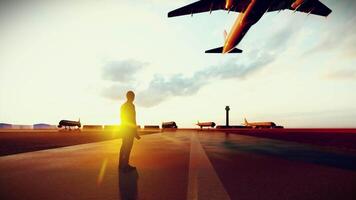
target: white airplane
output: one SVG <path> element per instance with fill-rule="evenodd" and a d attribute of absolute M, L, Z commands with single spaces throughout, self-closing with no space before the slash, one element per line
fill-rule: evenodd
<path fill-rule="evenodd" d="M 244 122 L 243 124 L 248 127 L 257 128 L 283 128 L 283 126 L 278 126 L 273 122 L 248 122 L 246 118 L 244 118 Z"/>

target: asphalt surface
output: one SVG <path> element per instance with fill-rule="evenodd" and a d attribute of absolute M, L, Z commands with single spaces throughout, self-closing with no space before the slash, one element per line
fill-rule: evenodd
<path fill-rule="evenodd" d="M 356 154 L 332 148 L 314 146 L 298 143 L 233 134 L 226 135 L 220 132 L 179 131 L 144 135 L 141 140 L 135 142 L 130 163 L 136 166 L 137 170 L 122 174 L 118 169 L 118 153 L 121 143 L 120 139 L 53 149 L 18 154 L 0 157 L 0 200 L 34 199 L 165 199 L 269 199 L 356 199 Z"/>

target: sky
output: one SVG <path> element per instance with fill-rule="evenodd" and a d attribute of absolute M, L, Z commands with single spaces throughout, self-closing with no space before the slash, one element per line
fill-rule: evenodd
<path fill-rule="evenodd" d="M 220 125 L 225 123 L 225 106 L 230 105 L 230 124 L 240 125 L 245 117 L 250 121 L 273 121 L 286 127 L 356 127 L 356 14 L 356 0 L 321 0 L 333 11 L 327 18 L 288 10 L 267 13 L 249 31 L 237 47 L 243 50 L 243 54 L 204 54 L 205 50 L 223 46 L 224 40 L 223 31 L 229 32 L 239 13 L 219 11 L 172 18 L 166 17 L 169 11 L 193 2 L 189 0 L 100 0 L 52 0 L 19 0 L 15 1 L 3 0 L 0 4 L 0 122 L 19 124 L 48 123 L 56 124 L 62 119 L 81 119 L 82 124 L 120 124 L 119 111 L 127 90 L 133 90 L 137 94 L 135 100 L 138 124 L 160 124 L 164 121 L 176 121 L 179 127 L 193 127 L 197 121 L 213 121 Z"/>

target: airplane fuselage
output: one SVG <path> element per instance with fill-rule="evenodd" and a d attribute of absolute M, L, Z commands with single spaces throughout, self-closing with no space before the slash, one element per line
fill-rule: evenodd
<path fill-rule="evenodd" d="M 244 12 L 241 12 L 237 18 L 230 32 L 225 41 L 224 47 L 222 53 L 226 53 L 230 51 L 236 46 L 237 46 L 247 32 L 251 27 L 253 25 L 260 19 L 268 9 L 271 3 L 271 1 L 261 0 L 251 0 Z"/>
<path fill-rule="evenodd" d="M 224 45 L 216 48 L 206 50 L 205 53 L 242 53 L 242 50 L 236 47 L 241 41 L 250 28 L 257 22 L 258 22 L 265 13 L 284 10 L 291 10 L 305 13 L 309 15 L 311 14 L 326 17 L 333 11 L 318 0 L 200 0 L 174 10 L 168 13 L 168 17 L 173 17 L 185 15 L 192 15 L 196 13 L 210 12 L 217 10 L 224 10 L 230 12 L 238 12 L 240 13 L 233 25 L 229 34 L 224 33 L 225 37 Z"/>
<path fill-rule="evenodd" d="M 206 127 L 213 127 L 211 128 L 215 127 L 216 124 L 213 122 L 197 122 L 199 123 L 195 124 L 201 128 Z"/>
<path fill-rule="evenodd" d="M 65 127 L 76 127 L 80 128 L 81 126 L 81 125 L 80 121 L 63 120 L 62 120 L 59 122 L 58 128 Z"/>

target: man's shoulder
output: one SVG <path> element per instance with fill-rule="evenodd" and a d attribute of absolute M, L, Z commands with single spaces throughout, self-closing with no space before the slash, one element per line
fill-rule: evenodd
<path fill-rule="evenodd" d="M 131 108 L 132 109 L 133 108 L 134 110 L 135 106 L 133 103 L 129 102 L 124 102 L 126 103 L 122 104 L 121 109 L 130 109 Z"/>

